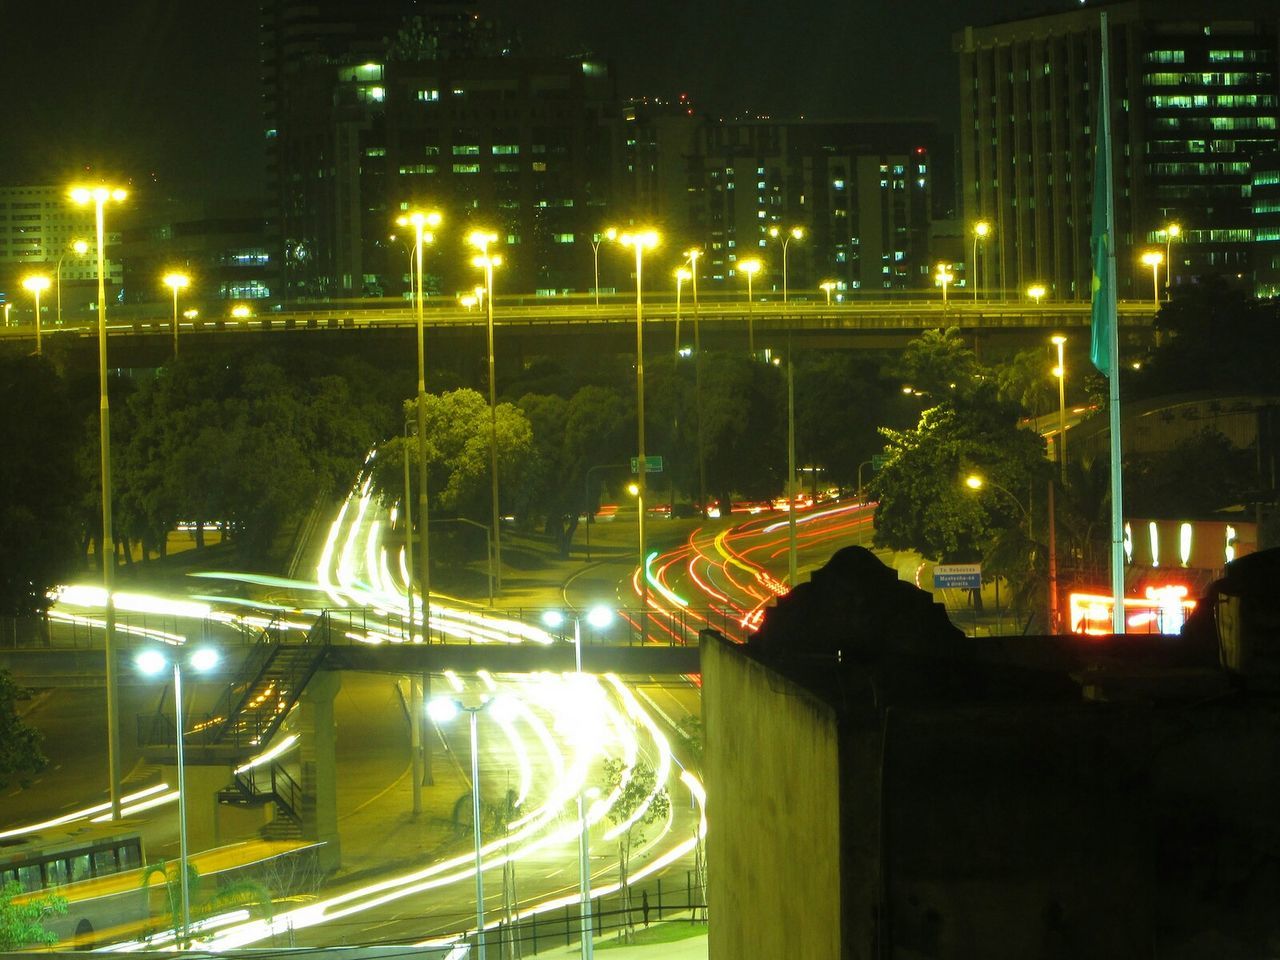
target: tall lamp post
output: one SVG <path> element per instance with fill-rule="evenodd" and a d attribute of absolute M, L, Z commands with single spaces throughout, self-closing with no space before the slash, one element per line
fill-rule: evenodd
<path fill-rule="evenodd" d="M 1165 252 L 1166 274 L 1166 300 L 1171 300 L 1172 261 L 1171 256 L 1171 244 L 1174 239 L 1180 237 L 1181 229 L 1179 223 L 1170 223 L 1164 229 L 1166 248 Z"/>
<path fill-rule="evenodd" d="M 482 840 L 478 741 L 478 714 L 492 705 L 498 712 L 505 708 L 504 698 L 485 699 L 477 706 L 468 706 L 453 698 L 441 697 L 430 700 L 426 709 L 432 721 L 438 725 L 451 722 L 461 711 L 467 713 L 469 720 L 474 853 L 475 857 L 476 938 L 478 960 L 486 960 L 483 880 L 482 875 Z"/>
<path fill-rule="evenodd" d="M 944 312 L 947 306 L 948 300 L 947 292 L 949 283 L 954 279 L 954 275 L 950 271 L 950 264 L 939 262 L 936 267 L 935 283 L 941 286 L 942 292 L 942 300 Z"/>
<path fill-rule="evenodd" d="M 191 920 L 189 878 L 189 857 L 187 829 L 184 748 L 185 731 L 182 717 L 183 703 L 181 660 L 176 655 L 171 659 L 161 650 L 149 649 L 141 652 L 135 657 L 135 665 L 140 672 L 153 676 L 160 674 L 168 666 L 172 667 L 175 720 L 178 808 L 179 818 L 179 875 L 181 914 L 178 942 L 180 948 L 185 948 L 189 942 Z M 217 651 L 211 648 L 199 648 L 192 651 L 187 659 L 189 667 L 199 672 L 207 672 L 215 667 L 220 660 Z"/>
<path fill-rule="evenodd" d="M 179 291 L 188 287 L 190 283 L 190 276 L 174 270 L 163 277 L 163 283 L 171 289 L 173 306 L 172 317 L 173 343 L 173 352 L 175 359 L 178 354 L 178 342 L 179 324 L 178 303 Z"/>
<path fill-rule="evenodd" d="M 980 240 L 984 241 L 991 231 L 990 223 L 984 220 L 980 220 L 973 226 L 973 250 L 971 266 L 974 301 L 977 302 L 979 296 L 978 267 L 978 245 Z"/>
<path fill-rule="evenodd" d="M 1151 267 L 1153 278 L 1153 306 L 1159 307 L 1159 268 L 1164 259 L 1163 255 L 1158 251 L 1148 251 L 1143 254 L 1140 261 L 1145 265 Z"/>
<path fill-rule="evenodd" d="M 835 281 L 827 280 L 820 283 L 819 288 L 826 294 L 826 305 L 831 306 L 831 295 L 836 286 Z"/>
<path fill-rule="evenodd" d="M 34 301 L 34 321 L 36 341 L 36 355 L 42 355 L 41 318 L 41 293 L 49 288 L 51 284 L 50 280 L 47 276 L 40 274 L 32 274 L 22 279 L 22 287 L 32 294 Z"/>
<path fill-rule="evenodd" d="M 591 915 L 591 881 L 589 859 L 590 842 L 585 777 L 577 797 L 579 828 L 580 943 L 582 960 L 590 960 L 593 956 L 593 931 Z M 612 622 L 614 612 L 605 606 L 595 606 L 585 615 L 590 626 L 601 630 Z M 582 675 L 582 654 L 581 615 L 570 614 L 574 627 L 575 667 L 580 683 Z M 544 613 L 542 622 L 554 629 L 564 625 L 566 614 L 554 610 Z"/>
<path fill-rule="evenodd" d="M 1048 505 L 1048 537 L 1049 543 L 1048 558 L 1049 616 L 1052 629 L 1056 630 L 1058 622 L 1058 598 L 1056 552 L 1055 548 L 1056 520 L 1051 499 Z M 964 481 L 966 488 L 976 492 L 988 486 L 999 491 L 1015 503 L 1023 515 L 1027 524 L 1028 540 L 1034 541 L 1032 516 L 1029 508 L 1016 496 L 1004 487 L 976 474 L 970 474 Z M 1050 494 L 1052 497 L 1052 485 L 1050 484 Z"/>
<path fill-rule="evenodd" d="M 605 240 L 613 241 L 617 239 L 617 228 L 609 227 L 597 235 L 592 242 L 594 271 L 594 284 L 593 289 L 596 308 L 600 306 L 599 287 L 599 261 L 598 257 L 600 244 Z"/>
<path fill-rule="evenodd" d="M 697 291 L 697 283 L 698 275 L 697 262 L 703 252 L 698 248 L 692 248 L 684 252 L 685 258 L 689 261 L 694 309 L 695 393 L 695 409 L 697 421 L 696 438 L 698 453 L 699 487 L 699 505 L 704 517 L 707 512 L 704 445 L 703 437 L 701 397 L 702 357 L 700 338 L 700 312 Z"/>
<path fill-rule="evenodd" d="M 418 484 L 418 515 L 423 534 L 419 539 L 419 563 L 421 583 L 421 600 L 424 640 L 430 640 L 430 579 L 428 517 L 426 410 L 423 281 L 423 245 L 434 241 L 434 235 L 427 229 L 440 225 L 441 215 L 434 211 L 416 210 L 396 219 L 399 226 L 413 226 L 415 235 L 414 260 L 417 269 L 412 272 L 416 312 L 416 334 L 418 371 L 417 390 Z"/>
<path fill-rule="evenodd" d="M 754 307 L 752 287 L 754 275 L 762 269 L 762 262 L 758 259 L 753 258 L 738 262 L 737 269 L 747 277 L 748 322 L 749 344 L 749 353 L 753 358 L 755 354 L 754 341 Z"/>
<path fill-rule="evenodd" d="M 1026 289 L 1027 296 L 1031 298 L 1038 307 L 1043 298 L 1046 294 L 1047 290 L 1045 286 L 1041 284 L 1033 284 Z"/>
<path fill-rule="evenodd" d="M 768 232 L 771 238 L 783 237 L 782 250 L 783 274 L 783 304 L 788 303 L 788 247 L 791 239 L 801 240 L 805 234 L 803 228 L 798 226 L 790 228 L 784 232 L 780 232 L 777 226 L 770 228 Z"/>
<path fill-rule="evenodd" d="M 94 187 L 75 186 L 69 191 L 70 200 L 80 206 L 93 205 L 95 209 L 98 298 L 99 379 L 100 391 L 100 467 L 102 519 L 101 561 L 106 599 L 104 626 L 105 665 L 111 816 L 113 820 L 120 820 L 121 769 L 118 703 L 118 682 L 115 658 L 115 610 L 114 587 L 115 548 L 113 539 L 111 499 L 110 438 L 106 343 L 107 336 L 105 254 L 105 206 L 109 201 L 122 202 L 128 195 L 124 189 L 99 185 Z"/>
<path fill-rule="evenodd" d="M 1065 381 L 1066 373 L 1064 357 L 1064 345 L 1067 338 L 1063 335 L 1053 335 L 1050 342 L 1056 346 L 1057 356 L 1057 365 L 1052 371 L 1058 382 L 1059 406 L 1059 454 L 1061 480 L 1065 488 L 1067 478 L 1066 424 L 1065 409 Z"/>
<path fill-rule="evenodd" d="M 646 229 L 622 234 L 619 239 L 623 246 L 633 248 L 635 256 L 636 278 L 636 352 L 638 480 L 637 489 L 639 579 L 641 596 L 640 624 L 641 642 L 647 640 L 648 594 L 648 582 L 646 574 L 645 522 L 647 465 L 645 447 L 644 368 L 642 277 L 644 251 L 657 248 L 659 236 L 655 230 Z"/>
<path fill-rule="evenodd" d="M 66 255 L 66 250 L 58 258 L 55 269 L 57 301 L 57 323 L 60 327 L 62 323 L 61 284 L 61 267 Z M 88 243 L 82 240 L 74 240 L 71 246 L 71 252 L 81 257 L 88 251 Z"/>
<path fill-rule="evenodd" d="M 493 274 L 494 268 L 503 262 L 499 255 L 489 253 L 488 247 L 497 241 L 497 234 L 480 230 L 469 233 L 468 243 L 480 253 L 472 259 L 472 264 L 484 271 L 484 297 L 487 314 L 488 384 L 490 416 L 491 489 L 494 566 L 496 573 L 496 589 L 501 593 L 502 583 L 498 461 L 497 448 L 495 357 L 494 344 L 494 315 Z"/>

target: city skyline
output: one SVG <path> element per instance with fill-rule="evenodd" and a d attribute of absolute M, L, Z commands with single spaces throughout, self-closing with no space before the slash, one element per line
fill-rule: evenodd
<path fill-rule="evenodd" d="M 0 11 L 0 35 L 25 39 L 6 50 L 7 74 L 31 80 L 26 90 L 0 104 L 0 128 L 9 132 L 9 147 L 0 157 L 0 183 L 61 182 L 89 168 L 168 191 L 254 197 L 265 191 L 256 0 L 226 0 L 216 5 L 173 5 L 157 0 L 134 0 L 122 14 L 101 21 L 66 15 L 66 8 L 10 7 Z M 813 8 L 787 11 L 784 34 L 774 5 L 755 0 L 734 6 L 711 4 L 690 8 L 668 2 L 603 5 L 585 0 L 533 11 L 509 0 L 495 3 L 498 19 L 516 33 L 526 54 L 563 55 L 588 52 L 613 61 L 620 97 L 690 95 L 698 109 L 712 116 L 745 114 L 813 118 L 936 117 L 944 130 L 954 129 L 958 116 L 955 60 L 950 36 L 964 25 L 1065 7 L 1050 0 L 1011 6 L 990 0 L 865 10 Z M 905 63 L 894 40 L 911 30 L 915 59 Z"/>

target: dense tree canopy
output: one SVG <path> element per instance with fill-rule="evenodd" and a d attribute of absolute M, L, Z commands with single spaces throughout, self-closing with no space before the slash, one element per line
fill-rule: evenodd
<path fill-rule="evenodd" d="M 39 613 L 50 606 L 50 590 L 69 575 L 77 561 L 78 507 L 83 486 L 77 458 L 81 436 L 81 421 L 75 412 L 64 383 L 49 363 L 37 357 L 2 355 L 0 359 L 0 467 L 0 595 L 0 616 Z"/>
<path fill-rule="evenodd" d="M 17 709 L 19 690 L 8 671 L 0 669 L 0 788 L 7 787 L 12 777 L 22 782 L 43 769 L 47 762 L 40 749 L 42 738 L 38 731 L 18 716 Z"/>

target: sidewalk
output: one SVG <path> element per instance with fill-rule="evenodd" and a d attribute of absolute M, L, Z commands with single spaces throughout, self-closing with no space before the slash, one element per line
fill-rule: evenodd
<path fill-rule="evenodd" d="M 699 925 L 703 932 L 696 935 L 668 941 L 619 946 L 613 935 L 596 938 L 593 942 L 594 950 L 601 953 L 609 960 L 706 960 L 708 953 L 708 938 L 705 921 Z M 570 947 L 561 947 L 533 954 L 540 958 L 568 958 L 581 956 L 580 944 L 575 944 Z M 665 927 L 675 924 L 685 925 L 688 921 L 676 919 L 653 924 L 648 928 L 637 928 L 637 935 L 642 938 L 646 933 L 661 936 Z"/>

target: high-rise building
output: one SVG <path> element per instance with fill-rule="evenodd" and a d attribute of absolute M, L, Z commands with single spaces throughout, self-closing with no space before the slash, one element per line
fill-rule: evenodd
<path fill-rule="evenodd" d="M 450 294 L 473 286 L 476 274 L 458 244 L 472 226 L 498 232 L 500 245 L 511 247 L 498 282 L 521 292 L 587 289 L 591 259 L 582 251 L 604 214 L 613 168 L 611 123 L 617 116 L 612 76 L 606 63 L 582 58 L 515 57 L 493 20 L 475 2 L 277 3 L 264 4 L 264 68 L 270 185 L 278 206 L 271 213 L 284 265 L 284 298 L 399 296 L 410 290 L 406 236 L 391 237 L 397 215 L 415 205 L 440 209 L 446 222 L 423 270 L 428 291 Z"/>
<path fill-rule="evenodd" d="M 780 292 L 783 280 L 781 241 L 796 226 L 804 235 L 788 244 L 788 287 L 814 296 L 819 281 L 832 279 L 841 291 L 883 292 L 925 287 L 931 283 L 929 227 L 934 215 L 939 133 L 932 121 L 821 121 L 765 119 L 721 120 L 692 116 L 679 104 L 665 110 L 632 108 L 624 125 L 626 170 L 618 177 L 634 206 L 654 210 L 665 228 L 687 243 L 705 247 L 706 283 L 738 288 L 737 262 L 757 257 L 764 262 L 756 290 Z"/>
<path fill-rule="evenodd" d="M 1109 15 L 1118 278 L 1122 297 L 1148 296 L 1152 276 L 1138 258 L 1148 249 L 1170 256 L 1168 279 L 1176 286 L 1214 273 L 1252 285 L 1256 254 L 1251 191 L 1254 159 L 1278 146 L 1277 16 L 1274 6 L 1261 0 L 1111 0 L 1067 12 L 966 29 L 955 37 L 961 89 L 961 200 L 966 224 L 988 221 L 986 287 L 1013 296 L 1034 281 L 1048 284 L 1052 296 L 1085 299 L 1090 295 L 1090 211 L 1100 63 L 1100 7 Z"/>

